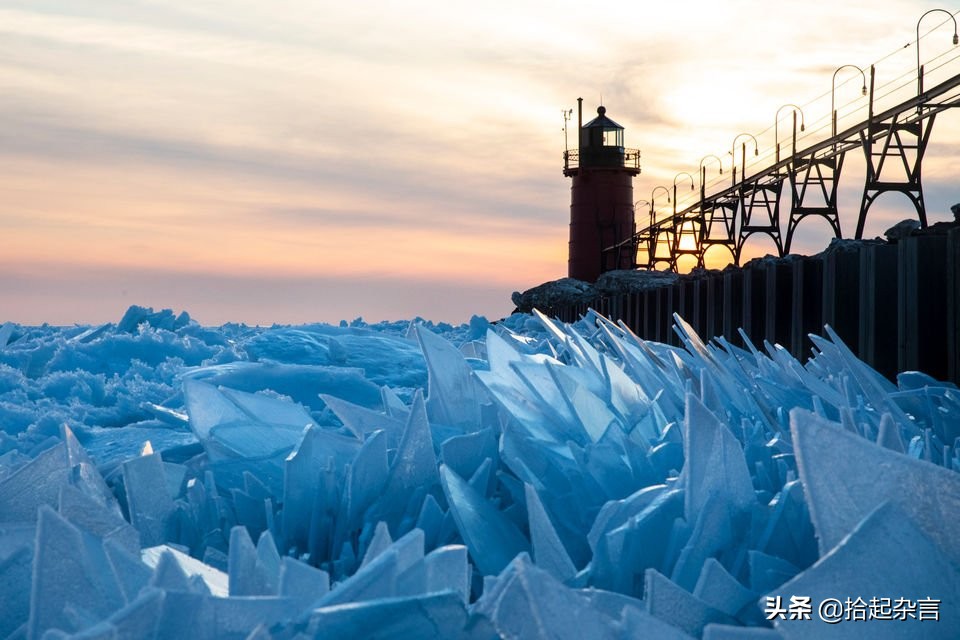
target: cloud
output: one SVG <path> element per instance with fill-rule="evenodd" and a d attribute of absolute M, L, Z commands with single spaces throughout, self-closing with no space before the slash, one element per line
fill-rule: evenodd
<path fill-rule="evenodd" d="M 108 284 L 111 269 L 186 274 L 183 296 L 205 270 L 213 277 L 373 278 L 379 270 L 415 282 L 488 282 L 519 289 L 564 274 L 570 185 L 560 172 L 563 139 L 561 113 L 583 95 L 587 120 L 602 95 L 612 117 L 627 128 L 627 144 L 643 151 L 643 172 L 635 181 L 637 200 L 683 171 L 695 173 L 699 159 L 711 153 L 724 158 L 727 178 L 729 141 L 741 130 L 758 135 L 762 154 L 771 153 L 774 113 L 787 100 L 803 105 L 811 134 L 829 111 L 822 98 L 836 62 L 873 60 L 910 39 L 916 11 L 911 0 L 886 0 L 881 11 L 867 3 L 781 2 L 774 12 L 761 0 L 679 5 L 624 3 L 612 11 L 585 11 L 575 2 L 438 3 L 429 1 L 331 4 L 301 1 L 205 0 L 190 3 L 34 0 L 9 0 L 0 11 L 0 157 L 9 168 L 0 177 L 6 198 L 0 205 L 14 257 L 33 272 L 65 255 Z M 952 156 L 932 151 L 926 179 L 948 179 Z M 933 142 L 946 145 L 960 138 L 957 123 L 938 127 Z M 447 303 L 467 309 L 474 298 L 451 290 Z M 914 49 L 900 53 L 909 72 Z M 938 48 L 925 39 L 924 50 L 935 56 Z"/>

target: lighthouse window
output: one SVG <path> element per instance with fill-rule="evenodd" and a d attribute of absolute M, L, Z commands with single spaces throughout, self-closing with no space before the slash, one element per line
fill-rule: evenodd
<path fill-rule="evenodd" d="M 603 145 L 605 146 L 622 147 L 622 131 L 617 129 L 603 131 Z"/>

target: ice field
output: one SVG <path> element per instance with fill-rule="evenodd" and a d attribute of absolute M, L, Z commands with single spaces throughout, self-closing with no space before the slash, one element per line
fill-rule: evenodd
<path fill-rule="evenodd" d="M 919 373 L 902 373 L 895 386 L 862 363 L 834 336 L 815 339 L 815 356 L 803 364 L 776 346 L 742 349 L 720 341 L 705 344 L 677 317 L 684 349 L 645 341 L 594 313 L 572 326 L 521 313 L 493 325 L 480 317 L 461 327 L 426 322 L 206 328 L 184 314 L 131 307 L 119 322 L 97 327 L 5 326 L 0 332 L 0 637 L 25 638 L 707 638 L 960 638 L 960 391 Z"/>

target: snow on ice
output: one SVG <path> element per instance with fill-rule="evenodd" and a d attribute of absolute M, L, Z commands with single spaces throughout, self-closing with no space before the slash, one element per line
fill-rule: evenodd
<path fill-rule="evenodd" d="M 895 386 L 862 363 L 830 331 L 804 365 L 777 346 L 741 349 L 720 339 L 706 344 L 678 317 L 684 349 L 648 342 L 592 312 L 574 326 L 520 313 L 493 325 L 478 317 L 460 328 L 424 322 L 257 327 L 202 327 L 187 315 L 132 307 L 116 325 L 63 328 L 2 325 L 0 340 L 0 637 L 25 638 L 710 638 L 952 638 L 960 626 L 960 552 L 954 538 L 960 522 L 960 391 L 918 373 L 903 373 Z M 840 618 L 826 622 L 820 606 L 837 599 Z"/>

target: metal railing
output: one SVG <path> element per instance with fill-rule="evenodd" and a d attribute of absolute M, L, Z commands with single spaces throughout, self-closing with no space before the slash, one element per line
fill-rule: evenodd
<path fill-rule="evenodd" d="M 596 150 L 592 149 L 590 151 L 608 151 L 603 156 L 602 161 L 595 163 L 597 167 L 621 167 L 640 170 L 640 163 L 641 153 L 639 149 L 607 147 L 602 147 Z M 580 167 L 580 150 L 576 149 L 571 149 L 564 152 L 563 156 L 564 160 L 564 171 L 568 171 L 572 169 L 576 169 Z M 619 162 L 610 163 L 609 158 L 623 159 Z M 594 166 L 593 157 L 590 157 L 590 167 Z M 616 153 L 614 149 L 618 149 L 621 153 Z"/>
<path fill-rule="evenodd" d="M 938 112 L 960 106 L 960 73 L 939 84 L 880 113 L 874 113 L 872 99 L 866 118 L 838 133 L 804 148 L 792 150 L 790 155 L 748 176 L 741 175 L 736 183 L 710 195 L 702 193 L 699 199 L 650 225 L 639 229 L 634 236 L 603 250 L 607 252 L 622 250 L 624 246 L 638 247 L 646 244 L 652 250 L 661 234 L 675 234 L 686 225 L 702 225 L 706 223 L 704 216 L 727 201 L 732 202 L 731 214 L 733 218 L 729 241 L 737 265 L 744 237 L 737 237 L 743 225 L 749 192 L 766 181 L 782 180 L 788 177 L 801 183 L 806 179 L 801 176 L 805 163 L 838 160 L 851 150 L 862 149 L 869 154 L 871 145 L 878 144 L 886 151 L 898 151 L 903 156 L 910 143 L 901 140 L 900 129 L 911 127 L 922 133 L 916 143 L 922 151 L 913 158 L 914 166 L 906 168 L 917 177 L 917 184 L 906 183 L 896 189 L 902 191 L 923 191 L 919 185 L 920 165 L 929 135 L 929 127 Z M 879 178 L 879 170 L 871 170 L 866 176 L 864 196 L 855 236 L 861 238 L 870 189 L 891 188 Z M 926 218 L 922 197 L 917 204 L 919 218 L 924 226 Z M 675 271 L 675 248 L 671 248 L 669 257 L 658 261 L 668 262 Z M 707 248 L 701 237 L 696 250 L 701 253 Z M 779 217 L 776 221 L 777 233 L 781 224 Z"/>

